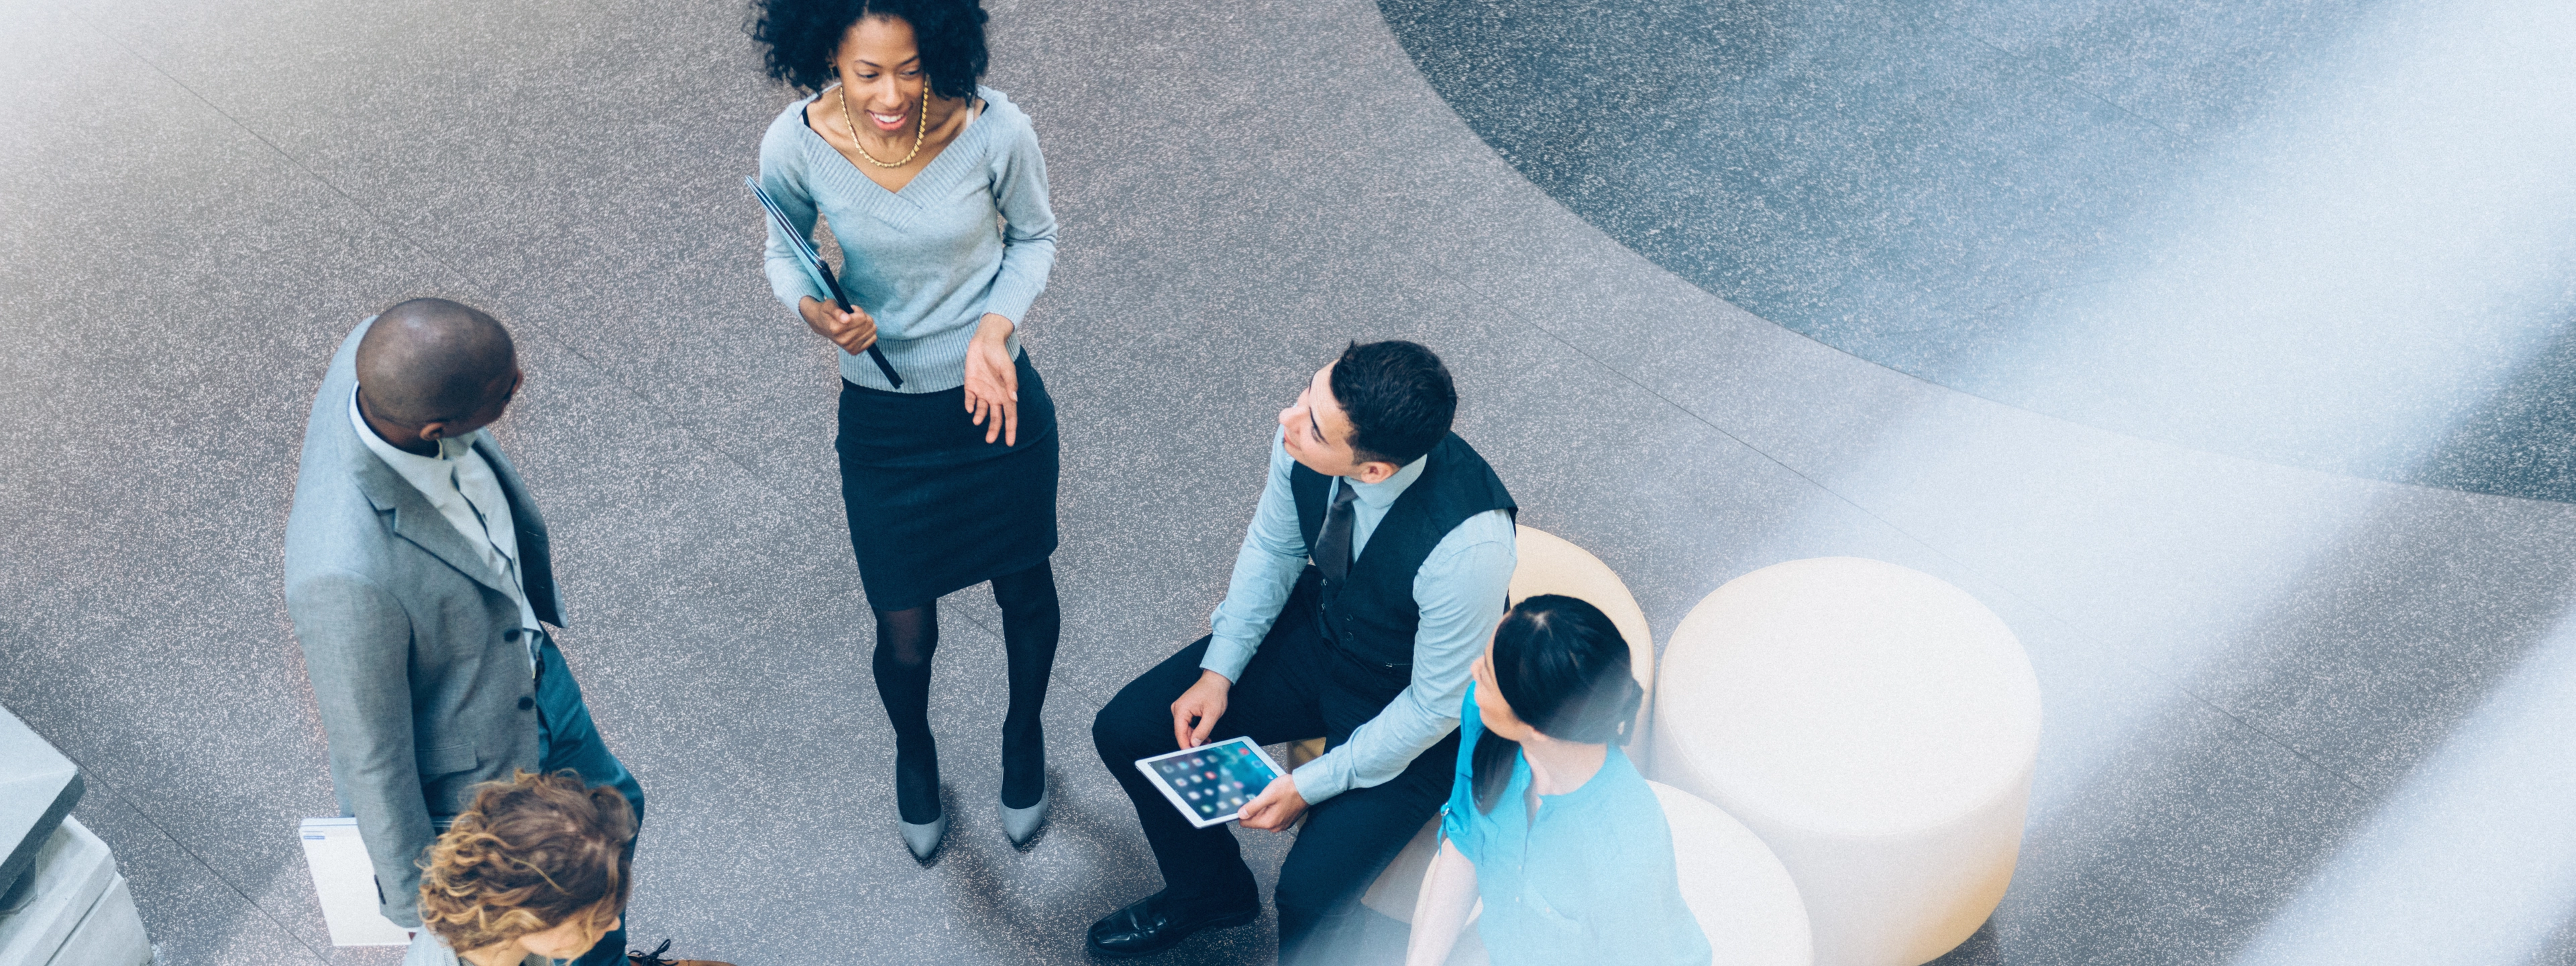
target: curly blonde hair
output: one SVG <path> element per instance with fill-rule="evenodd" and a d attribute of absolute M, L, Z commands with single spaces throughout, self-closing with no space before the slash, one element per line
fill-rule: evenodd
<path fill-rule="evenodd" d="M 613 787 L 586 787 L 575 772 L 568 770 L 543 775 L 519 770 L 511 780 L 486 783 L 477 790 L 472 803 L 432 845 L 422 865 L 420 912 L 424 926 L 453 950 L 480 949 L 552 928 L 576 916 L 589 916 L 593 926 L 604 932 L 624 907 L 629 888 L 630 847 L 638 829 L 630 804 Z"/>

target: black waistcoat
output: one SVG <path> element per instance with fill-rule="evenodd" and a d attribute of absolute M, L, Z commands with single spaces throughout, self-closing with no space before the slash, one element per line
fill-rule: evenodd
<path fill-rule="evenodd" d="M 1341 651 L 1360 662 L 1389 672 L 1410 669 L 1419 613 L 1412 589 L 1416 574 L 1431 551 L 1457 525 L 1473 515 L 1496 509 L 1516 512 L 1516 504 L 1492 468 L 1467 444 L 1452 432 L 1427 455 L 1423 472 L 1394 502 L 1359 552 L 1343 587 L 1319 586 L 1315 598 L 1324 633 Z M 1332 479 L 1300 465 L 1292 467 L 1290 481 L 1302 534 L 1309 549 L 1315 545 L 1328 507 L 1327 497 Z M 1303 580 L 1321 581 L 1311 562 Z"/>

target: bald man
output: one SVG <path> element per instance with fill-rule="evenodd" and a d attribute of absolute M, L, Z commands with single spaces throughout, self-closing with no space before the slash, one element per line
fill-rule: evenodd
<path fill-rule="evenodd" d="M 564 626 L 544 523 L 514 469 L 484 427 L 498 419 L 523 380 L 508 331 L 486 313 L 444 299 L 418 299 L 398 304 L 356 327 L 333 357 L 311 411 L 286 541 L 285 594 L 326 730 L 332 775 L 343 814 L 356 816 L 373 863 L 386 917 L 419 933 L 418 858 L 435 837 L 433 818 L 461 812 L 478 782 L 509 779 L 515 771 L 576 770 L 590 786 L 615 786 L 643 816 L 641 787 L 603 744 L 546 625 Z M 626 939 L 620 927 L 575 962 L 589 966 L 622 962 Z"/>

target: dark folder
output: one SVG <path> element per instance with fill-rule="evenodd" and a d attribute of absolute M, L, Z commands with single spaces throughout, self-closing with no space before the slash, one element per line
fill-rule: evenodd
<path fill-rule="evenodd" d="M 839 309 L 845 312 L 853 310 L 830 268 L 813 247 L 809 238 L 797 230 L 785 213 L 753 177 L 745 176 L 745 181 L 779 229 L 787 236 L 810 280 L 830 295 Z M 876 344 L 871 344 L 866 351 L 869 357 L 893 387 L 900 388 L 904 383 Z"/>

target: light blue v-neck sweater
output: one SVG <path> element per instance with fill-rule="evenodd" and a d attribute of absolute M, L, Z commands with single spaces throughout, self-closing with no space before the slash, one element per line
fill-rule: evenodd
<path fill-rule="evenodd" d="M 775 118 L 760 144 L 760 181 L 800 231 L 812 234 L 818 212 L 827 219 L 846 259 L 836 276 L 853 305 L 875 317 L 881 349 L 905 382 L 897 391 L 864 355 L 840 354 L 842 377 L 863 387 L 911 393 L 944 391 L 962 386 L 965 352 L 983 314 L 999 314 L 1015 323 L 1008 350 L 1015 359 L 1020 351 L 1017 328 L 1046 283 L 1054 258 L 1056 222 L 1050 206 L 1043 158 L 1028 117 L 999 91 L 978 86 L 987 108 L 899 192 L 890 192 L 870 179 L 806 125 L 802 112 L 815 97 L 800 98 Z M 792 310 L 807 295 L 830 303 L 798 265 L 786 235 L 772 222 L 768 235 L 765 266 L 775 295 Z"/>

